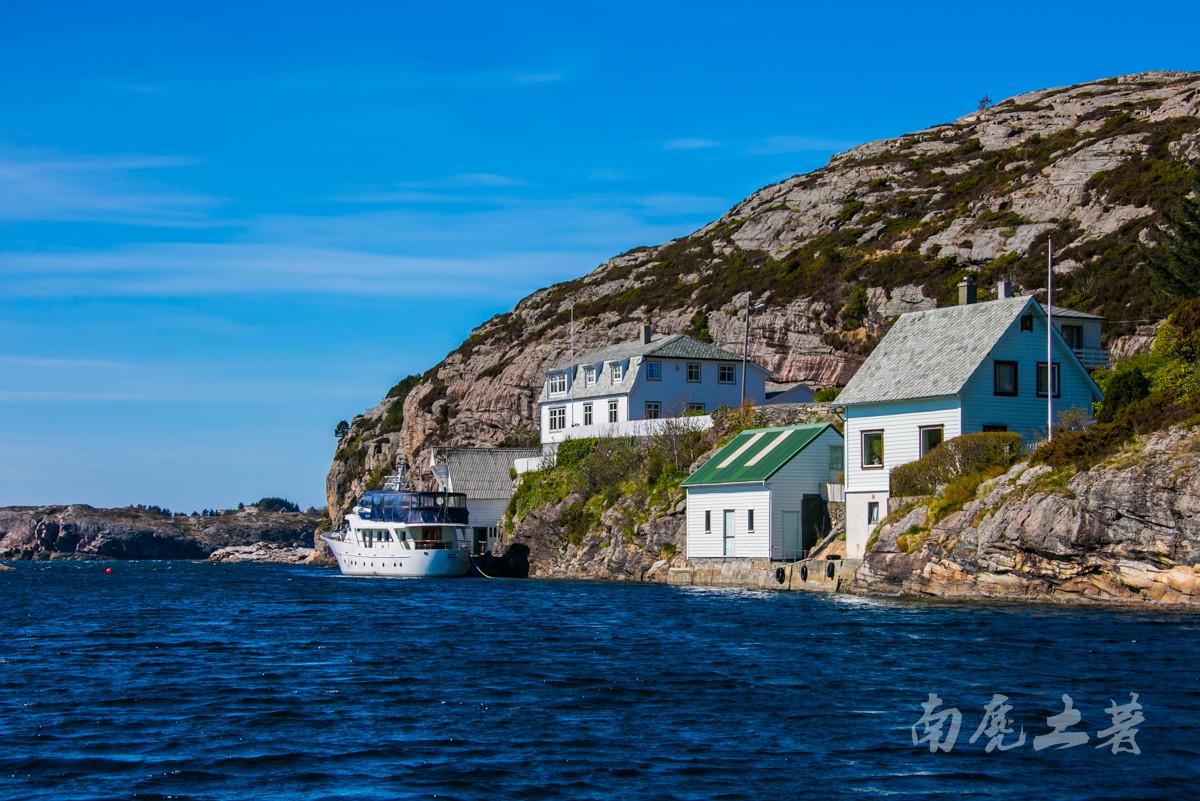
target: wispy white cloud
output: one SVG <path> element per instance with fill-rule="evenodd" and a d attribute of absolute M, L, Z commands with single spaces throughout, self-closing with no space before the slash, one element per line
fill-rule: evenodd
<path fill-rule="evenodd" d="M 688 150 L 707 149 L 720 147 L 721 143 L 714 140 L 703 138 L 682 138 L 668 140 L 663 144 L 663 148 L 667 150 Z"/>
<path fill-rule="evenodd" d="M 849 149 L 861 143 L 853 141 L 801 136 L 773 136 L 754 142 L 748 147 L 746 152 L 756 155 L 774 155 L 792 153 L 818 151 L 831 151 L 835 152 Z"/>
<path fill-rule="evenodd" d="M 124 363 L 108 360 L 80 359 L 14 356 L 0 356 L 0 364 L 16 367 L 55 370 L 105 370 L 124 367 Z"/>
<path fill-rule="evenodd" d="M 515 77 L 515 82 L 520 85 L 541 84 L 562 81 L 563 75 L 559 73 L 536 73 L 534 74 L 520 74 Z"/>
<path fill-rule="evenodd" d="M 184 157 L 132 155 L 69 157 L 38 151 L 0 150 L 0 221 L 84 221 L 156 226 L 188 227 L 206 224 L 204 212 L 217 205 L 218 199 L 191 192 L 175 190 L 162 185 L 153 175 L 156 171 L 195 166 L 196 160 Z"/>
<path fill-rule="evenodd" d="M 500 196 L 481 196 L 472 192 L 456 193 L 460 190 L 492 189 L 497 190 L 524 188 L 530 186 L 529 182 L 513 177 L 491 173 L 464 173 L 428 180 L 402 182 L 388 187 L 366 187 L 338 194 L 329 199 L 338 202 L 373 204 L 429 204 L 483 202 L 502 203 L 504 198 Z"/>
<path fill-rule="evenodd" d="M 261 244 L 168 243 L 128 246 L 113 251 L 61 254 L 5 254 L 0 261 L 0 286 L 11 297 L 147 296 L 152 295 L 186 296 L 219 293 L 261 293 L 265 295 L 300 292 L 412 296 L 511 294 L 513 274 L 535 283 L 570 270 L 580 256 L 575 253 L 535 252 L 476 258 L 398 256 L 347 250 Z"/>

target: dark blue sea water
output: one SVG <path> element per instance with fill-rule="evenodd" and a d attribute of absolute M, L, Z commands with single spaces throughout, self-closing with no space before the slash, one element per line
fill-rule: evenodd
<path fill-rule="evenodd" d="M 1200 616 L 1131 610 L 873 601 L 787 593 L 683 589 L 629 584 L 520 581 L 347 579 L 327 569 L 287 566 L 94 562 L 20 564 L 0 577 L 0 797 L 6 799 L 607 799 L 958 798 L 1035 799 L 1193 797 L 1200 771 Z M 958 737 L 949 753 L 913 743 L 913 729 L 931 692 L 962 715 Z M 1089 742 L 1072 748 L 1033 750 L 1034 737 L 1052 731 L 1046 719 L 1064 712 L 1063 694 L 1069 695 Z M 988 731 L 969 743 L 995 694 L 1006 695 L 1011 731 L 988 753 Z M 1110 707 L 1129 704 L 1136 692 L 1142 720 L 1101 738 L 1114 723 Z"/>

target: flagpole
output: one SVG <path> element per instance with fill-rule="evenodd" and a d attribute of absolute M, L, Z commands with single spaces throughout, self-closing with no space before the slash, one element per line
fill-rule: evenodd
<path fill-rule="evenodd" d="M 1048 290 L 1047 303 L 1047 353 L 1046 376 L 1048 433 L 1048 441 L 1052 441 L 1053 437 L 1053 362 L 1052 358 L 1053 326 L 1052 320 L 1053 284 L 1053 246 L 1052 239 L 1048 239 L 1048 279 L 1047 286 Z"/>

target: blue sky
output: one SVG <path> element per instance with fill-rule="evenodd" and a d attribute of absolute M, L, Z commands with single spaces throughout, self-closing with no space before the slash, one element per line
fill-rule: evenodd
<path fill-rule="evenodd" d="M 689 234 L 761 186 L 822 166 L 835 151 L 951 120 L 972 111 L 978 100 L 1153 69 L 1200 70 L 1197 5 L 1172 1 L 1133 11 L 1127 4 L 1014 3 L 977 9 L 968 4 L 570 3 L 22 3 L 0 2 L 0 505 L 82 502 L 105 507 L 143 502 L 191 512 L 278 495 L 321 507 L 337 422 L 374 405 L 399 378 L 432 367 L 477 325 L 539 287 L 584 274 L 615 253 Z"/>

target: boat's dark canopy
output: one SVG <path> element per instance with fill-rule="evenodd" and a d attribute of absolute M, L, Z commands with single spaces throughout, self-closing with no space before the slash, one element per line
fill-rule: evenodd
<path fill-rule="evenodd" d="M 414 523 L 444 523 L 456 525 L 467 525 L 468 513 L 465 493 L 424 492 L 387 490 L 373 490 L 367 492 L 359 502 L 362 519 L 385 522 Z"/>

